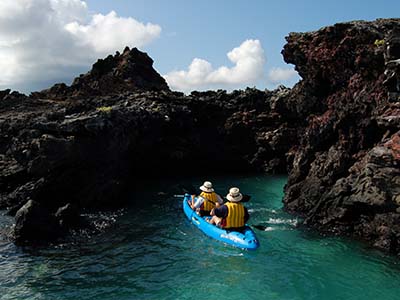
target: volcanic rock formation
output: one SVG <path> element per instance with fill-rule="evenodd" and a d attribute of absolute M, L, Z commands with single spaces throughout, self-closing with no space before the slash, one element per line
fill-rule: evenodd
<path fill-rule="evenodd" d="M 47 90 L 34 93 L 29 97 L 8 90 L 1 92 L 0 107 L 0 165 L 0 208 L 7 209 L 9 214 L 16 215 L 15 240 L 19 243 L 30 241 L 51 240 L 67 231 L 65 227 L 73 224 L 64 220 L 60 208 L 71 206 L 76 208 L 68 213 L 68 219 L 78 221 L 81 209 L 100 208 L 123 205 L 125 187 L 143 176 L 160 177 L 187 170 L 187 166 L 192 165 L 197 172 L 233 170 L 238 171 L 260 167 L 253 157 L 257 152 L 259 156 L 266 151 L 260 151 L 253 133 L 257 125 L 276 130 L 275 121 L 280 119 L 278 115 L 267 115 L 271 108 L 271 98 L 287 93 L 287 88 L 271 92 L 249 89 L 228 94 L 224 91 L 194 92 L 190 96 L 170 91 L 164 80 L 152 67 L 152 59 L 135 49 L 125 50 L 122 55 L 117 54 L 98 61 L 90 72 L 77 78 L 71 86 L 58 84 Z M 284 153 L 288 143 L 277 135 L 272 141 L 272 132 L 266 131 L 258 139 L 264 144 L 276 145 L 275 149 L 268 149 L 274 162 L 269 168 L 285 168 Z M 264 154 L 262 163 L 269 165 Z M 52 226 L 45 226 L 46 222 Z"/>
<path fill-rule="evenodd" d="M 105 95 L 123 93 L 127 91 L 142 90 L 170 90 L 164 78 L 159 75 L 153 68 L 153 61 L 147 54 L 140 51 L 136 48 L 130 50 L 127 46 L 121 55 L 118 51 L 114 56 L 110 55 L 104 59 L 99 59 L 93 66 L 91 71 L 76 78 L 69 87 L 62 83 L 55 85 L 49 89 L 38 93 L 33 93 L 33 96 L 40 98 L 46 97 L 52 99 L 62 99 L 74 97 L 100 96 Z"/>
<path fill-rule="evenodd" d="M 289 211 L 299 213 L 305 216 L 305 223 L 324 231 L 359 236 L 369 241 L 379 248 L 397 253 L 400 253 L 400 197 L 400 171 L 399 167 L 400 131 L 400 87 L 399 83 L 400 39 L 400 21 L 396 19 L 371 22 L 353 22 L 327 27 L 315 32 L 288 35 L 288 42 L 283 51 L 285 62 L 296 64 L 296 68 L 303 80 L 290 92 L 300 108 L 299 113 L 306 112 L 307 124 L 291 166 L 284 200 L 285 206 Z"/>
<path fill-rule="evenodd" d="M 15 238 L 18 243 L 56 238 L 79 222 L 79 214 L 83 209 L 122 205 L 126 185 L 136 178 L 144 176 L 161 177 L 172 172 L 183 172 L 189 165 L 195 167 L 197 172 L 256 170 L 266 172 L 290 172 L 284 200 L 286 210 L 303 216 L 306 224 L 322 231 L 361 237 L 382 250 L 400 253 L 400 173 L 400 19 L 388 19 L 371 22 L 357 21 L 326 27 L 314 32 L 289 34 L 283 51 L 284 61 L 294 64 L 302 80 L 291 89 L 280 87 L 274 91 L 250 89 L 228 93 L 224 91 L 193 92 L 189 95 L 170 91 L 165 81 L 152 67 L 153 60 L 135 48 L 98 61 L 90 72 L 75 79 L 71 86 L 59 84 L 28 97 L 8 90 L 0 92 L 0 206 L 16 217 Z"/>

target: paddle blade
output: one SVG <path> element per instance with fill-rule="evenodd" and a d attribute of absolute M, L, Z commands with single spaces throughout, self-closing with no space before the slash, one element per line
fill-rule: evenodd
<path fill-rule="evenodd" d="M 267 227 L 268 226 L 260 225 L 250 225 L 253 227 L 259 230 L 264 231 L 265 231 L 265 230 Z"/>
<path fill-rule="evenodd" d="M 249 202 L 251 197 L 250 195 L 243 194 L 243 198 L 242 198 L 241 202 Z"/>
<path fill-rule="evenodd" d="M 196 189 L 195 189 L 193 185 L 189 184 L 181 184 L 179 185 L 181 189 L 184 193 L 188 193 L 189 194 L 194 195 L 198 193 Z"/>

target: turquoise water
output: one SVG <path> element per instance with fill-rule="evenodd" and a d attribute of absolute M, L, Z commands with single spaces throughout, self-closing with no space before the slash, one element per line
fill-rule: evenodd
<path fill-rule="evenodd" d="M 349 299 L 399 299 L 400 269 L 398 260 L 375 251 L 362 244 L 334 237 L 326 238 L 297 227 L 298 220 L 282 211 L 281 207 L 282 189 L 287 178 L 276 176 L 241 176 L 206 178 L 213 181 L 217 190 L 223 194 L 233 185 L 239 186 L 242 191 L 252 195 L 252 200 L 246 204 L 251 214 L 250 224 L 261 224 L 267 226 L 265 231 L 256 230 L 261 246 L 258 250 L 251 252 L 239 250 L 210 239 L 189 223 L 181 210 L 181 199 L 171 197 L 163 198 L 156 194 L 161 191 L 168 191 L 171 181 L 158 184 L 143 185 L 143 191 L 136 191 L 132 196 L 143 200 L 140 205 L 132 205 L 128 208 L 115 212 L 89 216 L 98 227 L 105 231 L 94 236 L 89 232 L 81 232 L 73 242 L 45 248 L 19 248 L 6 241 L 0 241 L 0 299 L 183 299 Z M 11 223 L 10 217 L 0 216 L 0 229 Z M 203 178 L 194 178 L 187 181 L 197 187 L 201 185 Z"/>

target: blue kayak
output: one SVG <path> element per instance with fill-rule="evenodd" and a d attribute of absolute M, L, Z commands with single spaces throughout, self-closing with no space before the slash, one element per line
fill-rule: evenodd
<path fill-rule="evenodd" d="M 250 227 L 246 225 L 244 229 L 240 232 L 236 231 L 231 231 L 220 228 L 207 222 L 206 219 L 211 217 L 200 217 L 190 206 L 188 201 L 192 200 L 191 199 L 191 195 L 185 194 L 183 201 L 183 208 L 184 212 L 190 221 L 196 226 L 204 233 L 209 236 L 215 239 L 225 243 L 239 248 L 253 250 L 257 249 L 260 245 L 258 240 L 254 232 Z"/>

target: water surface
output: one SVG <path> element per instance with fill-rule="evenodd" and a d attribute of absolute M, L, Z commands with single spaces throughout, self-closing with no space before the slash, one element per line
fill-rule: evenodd
<path fill-rule="evenodd" d="M 143 190 L 132 192 L 132 199 L 143 199 L 140 203 L 119 211 L 90 216 L 103 233 L 94 235 L 89 232 L 82 232 L 75 241 L 45 248 L 19 248 L 4 240 L 0 241 L 0 299 L 192 299 L 303 299 L 399 299 L 400 271 L 398 260 L 371 249 L 363 244 L 333 237 L 323 238 L 316 234 L 297 227 L 298 220 L 282 211 L 282 190 L 287 178 L 280 176 L 247 175 L 243 176 L 222 176 L 205 179 L 213 181 L 217 191 L 225 195 L 230 186 L 239 186 L 242 191 L 252 195 L 252 200 L 246 204 L 251 214 L 250 224 L 261 224 L 267 226 L 265 231 L 255 230 L 262 246 L 257 251 L 245 251 L 228 246 L 207 237 L 188 222 L 181 209 L 181 198 L 161 197 L 157 192 L 168 191 L 179 179 L 143 185 Z M 199 187 L 205 178 L 191 178 L 183 182 Z M 0 216 L 0 229 L 12 223 L 9 217 Z"/>

